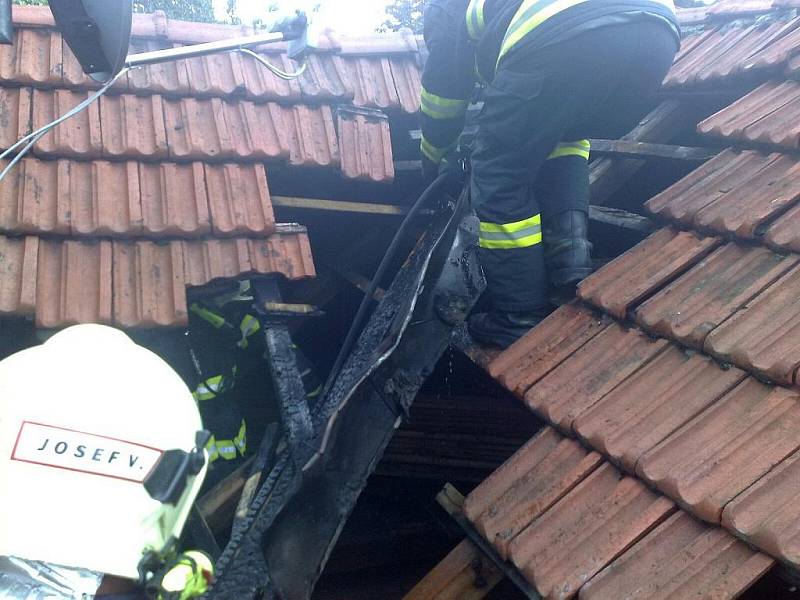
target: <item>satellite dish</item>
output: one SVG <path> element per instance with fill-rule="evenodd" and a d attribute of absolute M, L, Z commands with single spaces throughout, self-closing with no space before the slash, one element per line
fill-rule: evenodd
<path fill-rule="evenodd" d="M 105 83 L 118 74 L 125 64 L 130 42 L 133 9 L 131 0 L 50 0 L 49 4 L 57 25 L 64 39 L 79 61 L 85 73 L 97 81 Z"/>

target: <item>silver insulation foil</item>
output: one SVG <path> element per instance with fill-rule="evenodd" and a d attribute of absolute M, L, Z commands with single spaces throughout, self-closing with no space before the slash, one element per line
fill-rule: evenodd
<path fill-rule="evenodd" d="M 69 568 L 36 561 L 32 561 L 11 557 L 0 557 L 0 600 L 92 600 L 102 581 L 104 574 L 81 569 Z"/>

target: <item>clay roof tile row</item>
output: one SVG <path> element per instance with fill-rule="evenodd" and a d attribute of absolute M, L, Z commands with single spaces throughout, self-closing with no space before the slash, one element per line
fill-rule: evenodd
<path fill-rule="evenodd" d="M 155 238 L 172 237 L 198 237 L 213 233 L 219 236 L 246 235 L 266 235 L 274 230 L 275 224 L 264 167 L 259 164 L 242 165 L 234 164 L 205 165 L 200 163 L 179 164 L 167 163 L 45 161 L 25 157 L 0 187 L 0 231 L 18 234 L 25 233 L 83 236 L 129 237 L 140 236 Z"/>
<path fill-rule="evenodd" d="M 37 326 L 49 328 L 87 322 L 107 323 L 125 327 L 181 326 L 187 324 L 186 285 L 203 285 L 220 277 L 236 277 L 252 273 L 267 274 L 279 273 L 290 279 L 299 279 L 315 275 L 306 233 L 275 233 L 270 238 L 197 241 L 174 241 L 170 242 L 94 240 L 90 241 L 0 237 L 0 271 L 3 275 L 0 291 L 0 310 L 4 313 L 30 315 L 35 313 Z"/>

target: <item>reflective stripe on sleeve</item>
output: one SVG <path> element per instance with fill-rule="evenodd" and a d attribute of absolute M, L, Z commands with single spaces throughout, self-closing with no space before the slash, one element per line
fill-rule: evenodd
<path fill-rule="evenodd" d="M 471 0 L 468 6 L 466 17 L 466 23 L 469 37 L 474 42 L 478 42 L 485 29 L 485 19 L 484 8 L 485 0 Z"/>
<path fill-rule="evenodd" d="M 591 145 L 589 140 L 579 140 L 581 141 L 559 143 L 554 150 L 548 157 L 548 160 L 569 156 L 578 156 L 588 160 L 590 155 Z"/>
<path fill-rule="evenodd" d="M 217 375 L 219 376 L 212 377 L 199 384 L 193 394 L 194 399 L 197 401 L 203 401 L 215 398 L 222 388 L 223 380 L 223 375 Z"/>
<path fill-rule="evenodd" d="M 457 141 L 444 148 L 438 148 L 432 144 L 423 136 L 421 140 L 420 147 L 421 153 L 432 162 L 435 164 L 439 164 L 447 153 L 448 153 L 457 146 Z"/>
<path fill-rule="evenodd" d="M 530 218 L 512 223 L 500 224 L 484 222 L 480 222 L 479 244 L 481 248 L 490 249 L 509 249 L 530 247 L 542 243 L 541 216 L 537 214 Z"/>
<path fill-rule="evenodd" d="M 434 119 L 442 120 L 458 118 L 466 111 L 468 104 L 468 100 L 446 98 L 429 92 L 423 88 L 421 95 L 421 109 L 424 114 Z"/>
<path fill-rule="evenodd" d="M 245 315 L 240 324 L 241 338 L 237 345 L 242 349 L 246 349 L 249 345 L 249 338 L 260 330 L 260 324 L 257 318 L 250 315 Z"/>

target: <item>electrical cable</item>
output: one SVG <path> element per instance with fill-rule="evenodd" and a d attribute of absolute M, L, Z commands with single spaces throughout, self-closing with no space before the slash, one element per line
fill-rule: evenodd
<path fill-rule="evenodd" d="M 407 214 L 384 255 L 378 268 L 364 296 L 346 337 L 327 379 L 321 397 L 323 404 L 338 377 L 344 363 L 361 331 L 370 303 L 394 256 L 413 219 L 422 208 L 439 190 L 444 182 L 449 178 L 449 174 L 443 173 L 438 176 L 422 193 Z"/>
<path fill-rule="evenodd" d="M 307 62 L 304 61 L 300 66 L 297 71 L 290 73 L 283 70 L 268 62 L 265 58 L 248 48 L 239 48 L 237 51 L 252 57 L 278 77 L 286 81 L 294 80 L 300 77 L 306 70 L 307 66 Z"/>
<path fill-rule="evenodd" d="M 125 67 L 117 75 L 105 84 L 102 88 L 74 107 L 69 111 L 60 117 L 38 129 L 24 136 L 0 154 L 0 160 L 3 160 L 24 144 L 25 146 L 3 170 L 0 174 L 0 181 L 1 183 L 8 174 L 42 137 L 60 124 L 78 114 L 95 102 L 109 90 L 129 69 Z"/>

